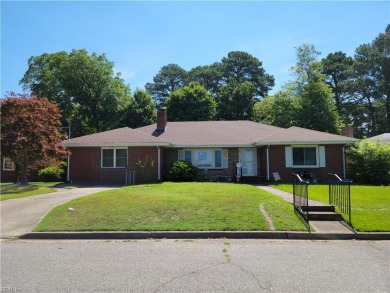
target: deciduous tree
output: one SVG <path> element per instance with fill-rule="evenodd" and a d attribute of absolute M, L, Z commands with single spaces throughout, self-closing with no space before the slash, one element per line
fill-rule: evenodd
<path fill-rule="evenodd" d="M 320 54 L 313 45 L 305 44 L 296 48 L 297 60 L 296 64 L 292 69 L 296 76 L 295 85 L 295 92 L 300 100 L 300 112 L 297 118 L 297 122 L 298 126 L 315 130 L 334 133 L 338 133 L 340 127 L 338 114 L 335 107 L 330 86 L 325 83 L 325 75 L 321 73 L 321 63 L 316 60 Z"/>
<path fill-rule="evenodd" d="M 190 83 L 189 85 L 182 88 L 171 93 L 169 97 L 166 101 L 167 112 L 169 121 L 201 121 L 214 120 L 216 113 L 216 103 L 214 99 L 208 91 L 198 83 Z"/>
<path fill-rule="evenodd" d="M 114 74 L 113 63 L 108 60 L 104 54 L 100 55 L 93 53 L 90 56 L 86 50 L 73 50 L 69 53 L 62 51 L 60 52 L 31 57 L 28 62 L 29 67 L 20 82 L 24 89 L 29 89 L 32 93 L 56 102 L 63 112 L 63 125 L 67 126 L 69 118 L 72 122 L 72 136 L 76 136 L 98 132 L 111 129 L 118 126 L 119 116 L 121 112 L 128 103 L 130 96 L 130 89 L 120 77 L 120 74 Z"/>
<path fill-rule="evenodd" d="M 129 127 L 134 128 L 140 127 L 152 124 L 156 121 L 156 103 L 154 99 L 152 99 L 149 93 L 143 90 L 137 89 L 134 94 L 134 98 L 132 98 L 128 107 L 124 111 L 123 120 L 122 124 Z"/>
<path fill-rule="evenodd" d="M 11 93 L 5 99 L 0 101 L 1 109 L 1 150 L 2 156 L 8 157 L 14 162 L 19 178 L 21 184 L 26 185 L 28 182 L 28 168 L 39 161 L 56 156 L 63 156 L 67 154 L 60 143 L 65 137 L 61 131 L 61 117 L 59 108 L 52 102 L 45 98 L 40 98 L 35 96 L 31 97 L 26 94 L 17 94 Z"/>
<path fill-rule="evenodd" d="M 350 167 L 351 176 L 354 181 L 365 184 L 387 185 L 390 184 L 390 144 L 385 144 L 378 141 L 377 142 L 373 142 L 366 139 L 354 145 L 348 150 L 349 156 L 351 160 Z"/>
<path fill-rule="evenodd" d="M 227 84 L 222 87 L 218 94 L 218 118 L 222 120 L 248 120 L 252 117 L 253 107 L 255 103 L 256 88 L 252 82 L 246 81 L 240 83 L 236 79 L 230 78 Z"/>
<path fill-rule="evenodd" d="M 286 128 L 297 125 L 298 117 L 301 109 L 300 106 L 300 99 L 295 95 L 294 90 L 294 83 L 288 83 L 279 91 L 273 96 L 266 97 L 254 105 L 253 114 L 252 120 L 262 123 L 276 126 Z"/>

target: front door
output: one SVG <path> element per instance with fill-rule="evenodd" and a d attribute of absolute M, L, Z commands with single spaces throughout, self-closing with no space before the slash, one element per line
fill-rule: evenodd
<path fill-rule="evenodd" d="M 242 168 L 242 175 L 245 176 L 256 176 L 257 174 L 256 153 L 256 149 L 252 148 L 247 148 L 243 149 L 239 149 L 239 158 Z"/>

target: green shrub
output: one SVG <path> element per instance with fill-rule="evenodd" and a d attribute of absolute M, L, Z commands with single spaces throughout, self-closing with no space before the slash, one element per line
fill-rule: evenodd
<path fill-rule="evenodd" d="M 190 162 L 182 161 L 175 161 L 170 167 L 167 173 L 166 177 L 168 181 L 182 182 L 195 181 L 197 176 L 197 168 L 193 166 Z"/>
<path fill-rule="evenodd" d="M 66 179 L 66 162 L 62 162 L 57 165 L 51 166 L 50 166 L 40 170 L 38 173 L 38 179 L 41 181 L 46 182 L 50 182 L 65 181 Z"/>
<path fill-rule="evenodd" d="M 386 144 L 379 142 L 372 142 L 368 140 L 364 140 L 359 143 L 355 143 L 349 150 L 349 155 L 352 162 L 350 165 L 351 178 L 358 183 L 380 185 L 386 185 L 390 184 L 390 144 Z"/>

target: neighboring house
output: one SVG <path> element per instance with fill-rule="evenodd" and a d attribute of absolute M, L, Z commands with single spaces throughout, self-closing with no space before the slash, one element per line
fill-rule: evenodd
<path fill-rule="evenodd" d="M 368 138 L 368 140 L 375 142 L 379 141 L 386 144 L 386 143 L 390 143 L 390 133 L 383 133 L 383 134 Z"/>
<path fill-rule="evenodd" d="M 249 121 L 217 121 L 183 122 L 167 122 L 167 116 L 165 110 L 159 110 L 157 114 L 157 123 L 149 126 L 133 129 L 127 127 L 94 134 L 63 141 L 64 145 L 71 151 L 69 169 L 69 179 L 76 183 L 103 184 L 123 185 L 130 182 L 129 175 L 131 171 L 136 171 L 135 183 L 144 181 L 137 163 L 144 162 L 147 158 L 155 163 L 152 172 L 153 182 L 162 180 L 167 169 L 175 160 L 183 160 L 190 161 L 199 168 L 199 179 L 215 180 L 222 179 L 235 180 L 236 170 L 236 164 L 241 163 L 243 179 L 254 181 L 273 181 L 273 173 L 278 172 L 283 181 L 291 181 L 291 173 L 299 173 L 310 179 L 326 180 L 328 172 L 336 173 L 345 178 L 345 154 L 344 147 L 358 140 L 351 137 L 342 136 L 295 127 L 286 129 Z"/>
<path fill-rule="evenodd" d="M 0 182 L 3 183 L 11 183 L 9 182 L 15 183 L 19 182 L 18 174 L 17 174 L 16 170 L 15 165 L 11 159 L 7 157 L 1 156 Z M 35 181 L 39 180 L 38 175 L 39 170 L 45 167 L 46 166 L 38 165 L 34 165 L 36 166 L 31 166 L 28 170 L 28 177 L 29 181 Z"/>
<path fill-rule="evenodd" d="M 9 158 L 5 157 L 1 157 L 1 165 L 0 178 L 0 182 L 16 182 L 17 180 L 17 175 L 15 170 L 15 166 L 13 162 Z"/>

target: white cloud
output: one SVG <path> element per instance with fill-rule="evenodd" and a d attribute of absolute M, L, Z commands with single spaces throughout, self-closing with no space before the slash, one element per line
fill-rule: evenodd
<path fill-rule="evenodd" d="M 131 70 L 125 70 L 127 69 L 122 70 L 119 68 L 114 68 L 114 70 L 115 74 L 119 73 L 121 74 L 121 78 L 122 78 L 127 81 L 128 81 L 134 77 L 136 76 L 136 72 Z"/>

